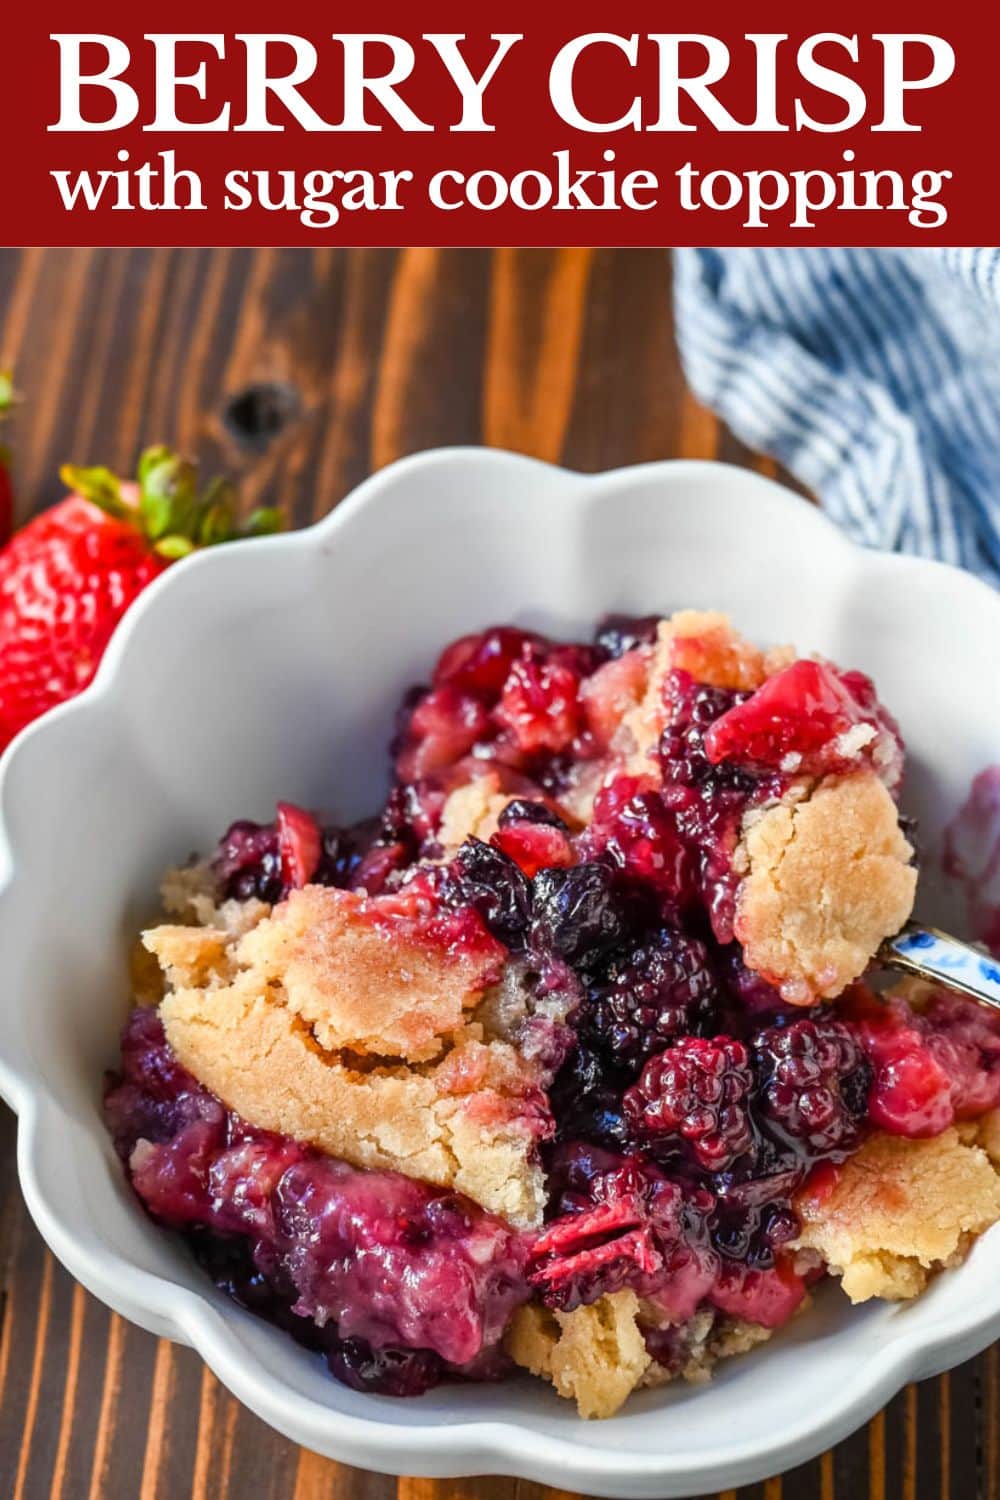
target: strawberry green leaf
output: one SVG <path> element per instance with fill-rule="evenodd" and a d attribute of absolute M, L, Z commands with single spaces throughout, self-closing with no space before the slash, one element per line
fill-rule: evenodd
<path fill-rule="evenodd" d="M 154 458 L 147 449 L 146 462 L 140 476 L 140 510 L 146 535 L 155 542 L 169 534 L 193 539 L 200 515 L 194 465 L 164 448 Z"/>
<path fill-rule="evenodd" d="M 16 393 L 14 389 L 12 374 L 8 371 L 0 371 L 0 416 L 6 415 L 16 400 Z"/>
<path fill-rule="evenodd" d="M 187 537 L 175 534 L 163 537 L 154 544 L 154 551 L 159 555 L 170 560 L 176 560 L 189 555 L 196 550 L 195 543 Z"/>
<path fill-rule="evenodd" d="M 198 532 L 198 543 L 203 546 L 212 546 L 231 540 L 236 534 L 233 508 L 229 505 L 222 501 L 209 505 L 202 515 Z"/>
<path fill-rule="evenodd" d="M 172 450 L 164 444 L 148 446 L 140 455 L 138 462 L 136 476 L 140 486 L 143 486 L 150 471 L 163 462 L 173 457 Z"/>
<path fill-rule="evenodd" d="M 60 478 L 69 491 L 80 495 L 89 500 L 107 513 L 118 518 L 124 518 L 129 512 L 122 498 L 120 481 L 114 473 L 104 466 L 85 467 L 66 464 L 60 468 Z"/>
<path fill-rule="evenodd" d="M 272 507 L 264 507 L 256 510 L 249 516 L 245 529 L 245 536 L 260 536 L 273 534 L 284 530 L 284 517 L 279 509 Z"/>
<path fill-rule="evenodd" d="M 237 494 L 232 482 L 216 476 L 199 492 L 196 466 L 164 444 L 148 446 L 141 454 L 137 466 L 139 504 L 129 503 L 132 486 L 126 486 L 105 467 L 84 468 L 68 464 L 59 471 L 68 488 L 82 494 L 112 514 L 137 524 L 160 556 L 173 560 L 186 556 L 199 547 L 214 546 L 242 536 L 268 535 L 283 529 L 284 521 L 279 509 L 271 507 L 256 509 L 243 527 L 237 523 Z"/>

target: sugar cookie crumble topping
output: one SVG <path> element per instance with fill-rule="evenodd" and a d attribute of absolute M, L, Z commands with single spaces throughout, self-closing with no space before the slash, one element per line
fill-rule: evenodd
<path fill-rule="evenodd" d="M 336 1378 L 360 1390 L 413 1396 L 444 1380 L 495 1380 L 519 1366 L 547 1380 L 586 1417 L 610 1416 L 635 1389 L 708 1378 L 715 1363 L 761 1344 L 808 1305 L 810 1286 L 830 1274 L 852 1299 L 913 1297 L 1000 1216 L 1000 1019 L 955 995 L 909 983 L 878 995 L 863 982 L 881 943 L 909 918 L 918 872 L 898 807 L 904 759 L 900 731 L 864 674 L 741 639 L 723 614 L 685 610 L 670 617 L 609 615 L 589 643 L 565 643 L 507 625 L 456 640 L 402 704 L 391 749 L 391 786 L 381 811 L 360 823 L 331 823 L 284 801 L 270 822 L 237 821 L 208 855 L 166 875 L 163 921 L 144 932 L 132 965 L 136 1002 L 105 1097 L 106 1121 L 135 1192 L 153 1219 L 183 1236 L 201 1267 L 234 1298 L 323 1357 Z"/>

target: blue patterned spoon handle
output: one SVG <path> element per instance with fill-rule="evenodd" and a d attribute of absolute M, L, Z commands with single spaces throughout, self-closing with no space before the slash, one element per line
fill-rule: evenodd
<path fill-rule="evenodd" d="M 877 957 L 885 964 L 961 992 L 982 1003 L 1000 1009 L 1000 961 L 932 927 L 908 923 L 897 936 L 884 942 Z"/>

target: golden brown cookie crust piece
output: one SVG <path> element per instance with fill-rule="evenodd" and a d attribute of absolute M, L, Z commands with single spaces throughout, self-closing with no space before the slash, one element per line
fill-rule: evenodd
<path fill-rule="evenodd" d="M 911 863 L 913 851 L 899 827 L 897 807 L 880 779 L 872 773 L 862 772 L 824 779 L 813 788 L 803 787 L 773 806 L 751 812 L 745 819 L 735 867 L 746 871 L 739 888 L 735 929 L 748 966 L 774 984 L 789 1003 L 809 1005 L 822 998 L 834 998 L 863 973 L 884 938 L 897 932 L 911 913 L 918 875 Z"/>
<path fill-rule="evenodd" d="M 626 1289 L 568 1313 L 554 1312 L 532 1302 L 516 1311 L 507 1334 L 506 1347 L 516 1364 L 551 1382 L 560 1396 L 576 1400 L 582 1418 L 605 1418 L 616 1413 L 634 1389 L 661 1386 L 678 1377 L 693 1385 L 707 1382 L 717 1361 L 743 1353 L 771 1337 L 772 1329 L 720 1316 L 710 1308 L 699 1310 L 677 1333 L 686 1353 L 676 1374 L 653 1360 L 646 1347 L 641 1326 L 656 1325 L 663 1315 L 652 1305 L 640 1302 L 635 1293 Z"/>
<path fill-rule="evenodd" d="M 487 843 L 497 830 L 499 816 L 512 798 L 511 794 L 500 792 L 500 778 L 496 772 L 487 772 L 455 788 L 445 800 L 437 836 L 446 856 L 452 855 L 467 838 L 474 837 Z"/>
<path fill-rule="evenodd" d="M 349 893 L 308 886 L 270 912 L 264 907 L 251 928 L 165 924 L 142 935 L 145 947 L 159 962 L 166 991 L 159 1007 L 168 1040 L 185 1068 L 249 1123 L 305 1141 L 358 1166 L 391 1169 L 460 1191 L 521 1227 L 541 1222 L 545 1183 L 537 1158 L 537 1142 L 548 1125 L 536 1066 L 525 1059 L 498 1025 L 508 1016 L 515 1031 L 528 1003 L 522 982 L 513 968 L 489 994 L 496 997 L 490 1028 L 471 1012 L 485 991 L 486 960 L 441 954 L 367 920 L 364 901 Z"/>
<path fill-rule="evenodd" d="M 461 1029 L 465 1014 L 479 1002 L 497 968 L 495 956 L 446 955 L 413 937 L 400 922 L 375 920 L 371 904 L 355 892 L 312 886 L 294 892 L 242 940 L 236 954 L 238 965 L 253 968 L 263 985 L 281 984 L 285 1006 L 307 1023 L 319 1044 L 327 1050 L 349 1049 L 358 1055 L 424 1061 L 440 1055 L 444 1043 Z"/>
<path fill-rule="evenodd" d="M 254 898 L 246 900 L 220 900 L 216 881 L 208 861 L 199 861 L 185 866 L 172 868 L 165 873 L 160 887 L 164 911 L 182 923 L 216 927 L 235 937 L 251 929 L 270 912 L 271 906 Z"/>
<path fill-rule="evenodd" d="M 933 1271 L 959 1262 L 972 1240 L 1000 1217 L 1000 1177 L 990 1153 L 997 1149 L 1000 1115 L 996 1112 L 928 1139 L 918 1140 L 884 1134 L 875 1135 L 839 1169 L 833 1187 L 814 1195 L 803 1191 L 795 1205 L 803 1226 L 795 1248 L 820 1255 L 854 1303 L 877 1297 L 890 1300 L 909 1299 L 923 1291 Z"/>
<path fill-rule="evenodd" d="M 519 1227 L 540 1223 L 544 1200 L 544 1180 L 536 1159 L 538 1125 L 520 1095 L 501 1091 L 495 1083 L 526 1082 L 514 1050 L 502 1042 L 481 1048 L 495 1061 L 494 1076 L 479 1069 L 480 1088 L 473 1092 L 448 1092 L 458 1069 L 454 1052 L 439 1069 L 418 1070 L 402 1067 L 354 1068 L 318 1044 L 306 1024 L 289 1010 L 253 970 L 243 970 L 227 985 L 171 991 L 159 1009 L 168 1041 L 182 1064 L 207 1088 L 250 1123 L 304 1141 L 360 1167 L 396 1170 L 444 1187 L 452 1187 Z"/>
<path fill-rule="evenodd" d="M 553 1312 L 534 1303 L 517 1309 L 505 1339 L 508 1351 L 517 1364 L 550 1381 L 559 1395 L 576 1401 L 581 1418 L 605 1418 L 617 1412 L 632 1391 L 641 1385 L 652 1362 L 638 1325 L 639 1303 L 635 1293 L 627 1290 L 604 1296 L 594 1303 L 567 1313 Z"/>

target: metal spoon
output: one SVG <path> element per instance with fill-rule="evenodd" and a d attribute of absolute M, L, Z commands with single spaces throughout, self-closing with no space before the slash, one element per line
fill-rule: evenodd
<path fill-rule="evenodd" d="M 954 989 L 985 1005 L 1000 1009 L 1000 960 L 933 927 L 908 922 L 899 934 L 883 943 L 876 957 L 885 965 Z"/>

